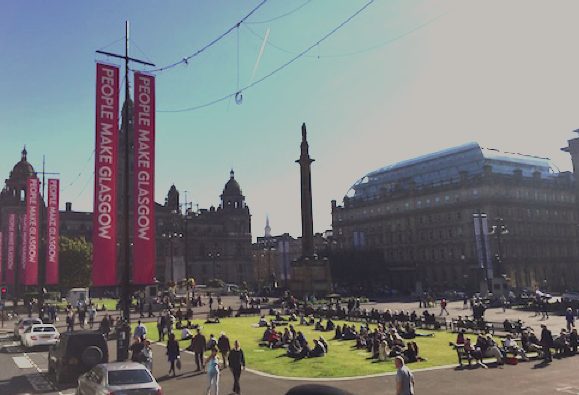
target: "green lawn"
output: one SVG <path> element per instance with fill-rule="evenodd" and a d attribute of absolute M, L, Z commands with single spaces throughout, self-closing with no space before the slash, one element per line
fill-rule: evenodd
<path fill-rule="evenodd" d="M 371 353 L 353 348 L 355 341 L 342 341 L 332 340 L 334 332 L 317 332 L 311 327 L 293 324 L 297 331 L 302 331 L 309 342 L 313 347 L 313 339 L 323 335 L 329 344 L 329 352 L 325 357 L 306 359 L 295 361 L 285 355 L 286 349 L 272 349 L 258 346 L 265 328 L 256 328 L 251 325 L 257 323 L 258 317 L 223 318 L 219 324 L 204 324 L 204 320 L 194 320 L 193 322 L 201 325 L 203 333 L 208 340 L 210 334 L 214 334 L 217 339 L 222 331 L 227 334 L 232 344 L 235 339 L 240 341 L 249 368 L 276 375 L 290 377 L 349 377 L 391 372 L 395 370 L 393 361 L 376 362 L 369 358 Z M 420 350 L 420 355 L 429 360 L 411 364 L 412 369 L 424 368 L 452 364 L 456 362 L 456 354 L 449 346 L 449 341 L 454 341 L 456 335 L 442 331 L 434 331 L 435 337 L 419 337 L 415 338 Z M 147 323 L 148 338 L 154 340 L 158 339 L 156 323 Z M 190 341 L 179 342 L 182 349 L 190 345 Z M 175 331 L 178 340 L 180 338 L 180 331 Z M 423 334 L 430 331 L 418 331 Z M 337 320 L 336 324 L 344 324 Z M 361 324 L 356 323 L 356 328 Z"/>
<path fill-rule="evenodd" d="M 106 298 L 93 298 L 92 301 L 95 305 L 98 305 L 98 308 L 101 309 L 103 304 L 107 307 L 107 311 L 113 311 L 115 310 L 118 299 Z M 68 302 L 64 301 L 62 302 L 57 303 L 57 306 L 62 309 L 66 308 L 68 304 Z"/>

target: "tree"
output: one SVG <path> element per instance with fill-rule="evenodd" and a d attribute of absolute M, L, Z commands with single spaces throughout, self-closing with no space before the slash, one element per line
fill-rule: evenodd
<path fill-rule="evenodd" d="M 80 238 L 69 238 L 64 236 L 60 238 L 60 287 L 64 288 L 81 287 L 86 287 L 90 286 L 92 257 L 92 244 L 86 241 L 84 237 Z"/>

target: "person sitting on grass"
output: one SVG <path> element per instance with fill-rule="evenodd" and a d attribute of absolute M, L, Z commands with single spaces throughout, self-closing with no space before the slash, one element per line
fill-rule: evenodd
<path fill-rule="evenodd" d="M 281 335 L 277 332 L 275 330 L 271 330 L 269 335 L 268 342 L 269 349 L 278 348 L 282 346 L 281 338 Z"/>
<path fill-rule="evenodd" d="M 267 327 L 268 325 L 267 320 L 266 322 L 265 316 L 262 315 L 259 320 L 258 323 L 258 327 Z"/>
<path fill-rule="evenodd" d="M 315 324 L 315 320 L 314 316 L 311 316 L 309 319 L 309 321 L 307 325 L 310 326 L 314 326 Z M 321 318 L 320 319 L 321 321 Z"/>
<path fill-rule="evenodd" d="M 319 319 L 315 324 L 314 330 L 319 331 L 323 331 L 324 329 L 323 323 L 322 322 L 322 318 L 319 318 Z"/>
<path fill-rule="evenodd" d="M 308 357 L 312 358 L 325 356 L 326 351 L 321 343 L 316 339 L 314 339 L 314 348 L 310 351 L 309 352 Z"/>
<path fill-rule="evenodd" d="M 289 317 L 289 321 L 296 321 L 298 320 L 296 315 L 295 313 L 291 313 Z"/>
<path fill-rule="evenodd" d="M 529 360 L 524 349 L 519 347 L 517 343 L 513 338 L 512 334 L 508 333 L 506 336 L 504 343 L 505 351 L 508 352 L 514 353 L 515 355 L 519 355 L 524 361 L 528 361 Z"/>
<path fill-rule="evenodd" d="M 293 339 L 292 334 L 287 327 L 285 329 L 284 327 L 284 332 L 282 336 L 282 343 L 285 345 L 290 344 Z"/>
<path fill-rule="evenodd" d="M 294 339 L 288 346 L 287 355 L 292 358 L 299 358 L 302 353 L 302 348 L 298 340 Z"/>
<path fill-rule="evenodd" d="M 220 323 L 220 321 L 218 317 L 213 317 L 215 318 L 208 318 L 205 322 L 205 324 L 216 324 Z"/>
<path fill-rule="evenodd" d="M 345 340 L 355 340 L 357 336 L 357 333 L 354 327 L 350 327 L 346 325 L 344 325 L 344 328 L 342 332 L 342 339 Z"/>
<path fill-rule="evenodd" d="M 188 328 L 189 327 L 183 327 L 181 331 L 181 340 L 190 340 L 192 339 L 192 335 Z"/>
<path fill-rule="evenodd" d="M 335 325 L 333 321 L 330 319 L 329 318 L 326 324 L 325 331 L 333 331 L 335 329 Z"/>
<path fill-rule="evenodd" d="M 307 326 L 308 324 L 306 319 L 304 315 L 302 313 L 300 316 L 300 325 L 305 325 Z"/>
<path fill-rule="evenodd" d="M 318 342 L 324 347 L 326 355 L 329 351 L 329 346 L 327 342 L 323 336 L 320 336 Z"/>
<path fill-rule="evenodd" d="M 342 329 L 340 325 L 337 325 L 335 329 L 335 337 L 333 338 L 340 340 L 342 339 Z"/>
<path fill-rule="evenodd" d="M 285 320 L 281 315 L 279 311 L 276 311 L 275 318 L 276 321 L 285 321 Z"/>

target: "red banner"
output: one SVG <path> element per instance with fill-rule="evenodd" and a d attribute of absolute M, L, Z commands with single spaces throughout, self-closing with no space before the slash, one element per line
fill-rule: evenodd
<path fill-rule="evenodd" d="M 133 266 L 132 274 L 133 284 L 145 285 L 154 284 L 156 253 L 154 198 L 155 112 L 155 80 L 153 76 L 135 72 L 134 77 L 134 158 L 134 211 Z"/>
<path fill-rule="evenodd" d="M 6 278 L 5 283 L 8 285 L 13 285 L 15 282 L 15 274 L 16 240 L 16 231 L 17 225 L 16 214 L 10 213 L 8 216 L 7 246 L 6 273 Z"/>
<path fill-rule="evenodd" d="M 3 277 L 3 239 L 4 233 L 2 232 L 0 232 L 0 284 L 4 284 Z"/>
<path fill-rule="evenodd" d="M 59 179 L 48 179 L 47 222 L 47 233 L 46 256 L 45 260 L 46 264 L 46 285 L 56 285 L 59 281 Z"/>
<path fill-rule="evenodd" d="M 97 63 L 96 102 L 96 132 L 95 155 L 95 175 L 93 225 L 93 255 L 92 282 L 94 286 L 111 286 L 117 284 L 117 229 L 116 225 L 117 203 L 117 193 L 116 189 L 117 175 L 119 130 L 118 126 L 119 102 L 119 67 Z"/>
<path fill-rule="evenodd" d="M 23 284 L 26 285 L 38 285 L 38 265 L 39 243 L 39 200 L 40 196 L 39 191 L 40 183 L 37 177 L 27 179 L 27 194 L 26 198 L 27 206 L 26 220 L 27 226 L 27 251 L 25 273 Z"/>
<path fill-rule="evenodd" d="M 28 224 L 27 217 L 26 213 L 19 216 L 20 220 L 20 256 L 20 265 L 18 269 L 18 284 L 23 284 L 26 280 L 26 276 L 27 256 L 28 248 L 27 244 L 28 238 Z"/>

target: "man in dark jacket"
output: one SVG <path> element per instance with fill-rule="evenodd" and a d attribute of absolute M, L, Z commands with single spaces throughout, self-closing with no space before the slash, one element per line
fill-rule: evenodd
<path fill-rule="evenodd" d="M 234 344 L 234 348 L 230 351 L 228 359 L 230 368 L 232 372 L 234 380 L 233 388 L 233 392 L 240 395 L 240 386 L 239 381 L 242 368 L 245 369 L 245 363 L 244 354 L 242 350 L 238 341 L 236 340 Z"/>
<path fill-rule="evenodd" d="M 217 346 L 222 356 L 222 358 L 224 362 L 224 367 L 227 367 L 228 355 L 229 352 L 231 348 L 230 342 L 228 338 L 224 332 L 222 332 L 217 342 Z"/>
<path fill-rule="evenodd" d="M 197 329 L 197 334 L 193 338 L 191 342 L 190 349 L 194 352 L 196 365 L 197 367 L 196 371 L 200 371 L 204 366 L 204 362 L 203 355 L 206 349 L 206 340 L 205 336 L 201 334 L 200 329 Z"/>
<path fill-rule="evenodd" d="M 543 350 L 544 358 L 545 362 L 552 362 L 552 357 L 550 348 L 553 346 L 553 339 L 551 331 L 547 329 L 546 325 L 542 324 L 541 338 L 540 342 Z"/>

